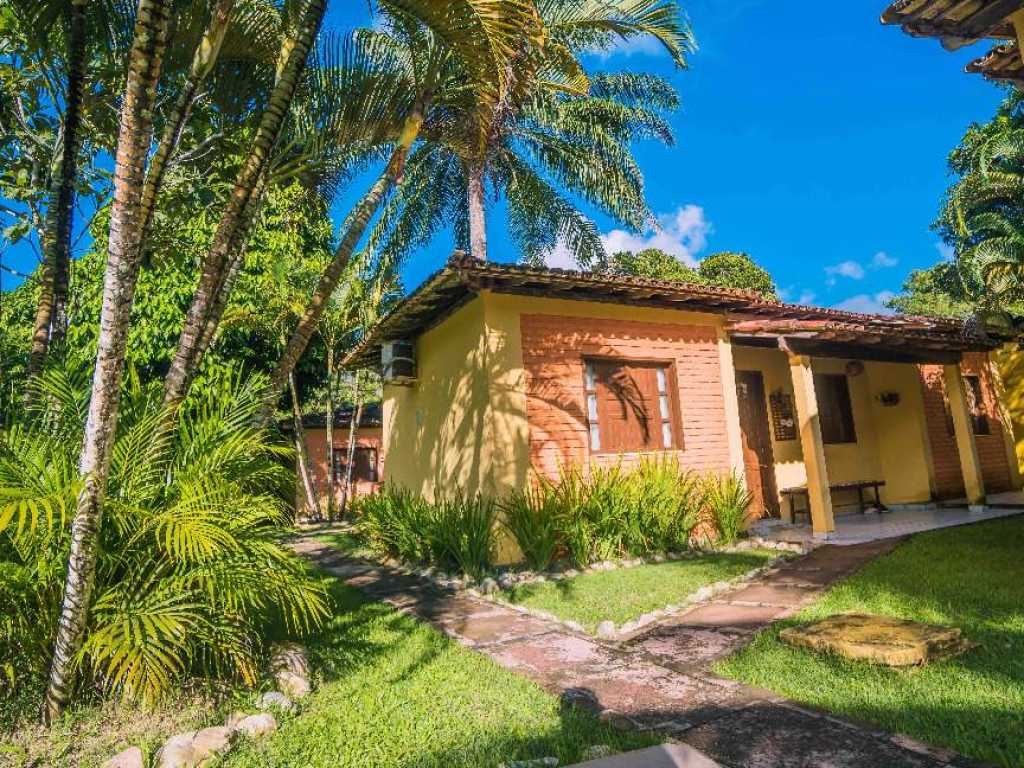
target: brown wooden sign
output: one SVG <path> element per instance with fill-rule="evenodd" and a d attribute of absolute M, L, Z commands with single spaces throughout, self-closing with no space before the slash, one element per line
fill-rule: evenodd
<path fill-rule="evenodd" d="M 775 391 L 769 397 L 775 441 L 779 442 L 796 440 L 798 435 L 793 396 L 780 391 Z"/>

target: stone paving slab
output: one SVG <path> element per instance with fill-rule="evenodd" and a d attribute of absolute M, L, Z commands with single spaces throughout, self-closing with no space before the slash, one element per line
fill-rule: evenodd
<path fill-rule="evenodd" d="M 567 633 L 552 632 L 540 638 L 532 637 L 506 643 L 487 649 L 486 653 L 500 665 L 529 677 L 550 689 L 559 689 L 573 669 L 578 674 L 582 671 L 597 672 L 622 663 L 620 654 L 595 641 Z"/>
<path fill-rule="evenodd" d="M 718 764 L 688 745 L 684 744 L 665 744 L 660 746 L 630 752 L 577 764 L 569 768 L 721 768 Z"/>
<path fill-rule="evenodd" d="M 746 604 L 792 608 L 801 606 L 813 600 L 818 595 L 818 590 L 791 585 L 784 585 L 768 582 L 752 583 L 748 586 L 732 592 L 726 598 L 729 604 Z"/>
<path fill-rule="evenodd" d="M 542 635 L 550 632 L 553 627 L 550 623 L 513 611 L 497 611 L 490 613 L 483 613 L 442 621 L 437 624 L 438 628 L 467 646 L 484 646 L 532 636 Z"/>
<path fill-rule="evenodd" d="M 738 710 L 687 731 L 682 739 L 727 768 L 945 768 L 949 763 L 932 756 L 904 748 L 882 734 L 860 729 L 834 719 L 811 714 L 786 705 L 763 703 Z"/>
<path fill-rule="evenodd" d="M 705 666 L 736 651 L 750 639 L 747 634 L 718 629 L 710 629 L 682 626 L 661 626 L 630 645 L 631 649 L 658 657 L 661 662 L 678 667 Z"/>
<path fill-rule="evenodd" d="M 745 606 L 716 601 L 704 605 L 674 618 L 670 623 L 674 625 L 689 627 L 723 628 L 748 632 L 753 632 L 780 618 L 787 609 L 774 606 Z"/>

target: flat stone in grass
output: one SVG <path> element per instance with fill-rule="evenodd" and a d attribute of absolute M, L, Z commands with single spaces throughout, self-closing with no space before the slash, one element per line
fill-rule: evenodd
<path fill-rule="evenodd" d="M 569 768 L 720 768 L 719 764 L 688 745 L 680 744 L 665 744 L 660 746 L 598 759 L 578 764 Z"/>
<path fill-rule="evenodd" d="M 787 628 L 780 633 L 781 640 L 793 646 L 831 652 L 848 659 L 895 667 L 915 666 L 958 655 L 975 646 L 965 639 L 958 628 L 933 625 L 886 616 L 852 613 L 832 616 L 804 627 Z"/>

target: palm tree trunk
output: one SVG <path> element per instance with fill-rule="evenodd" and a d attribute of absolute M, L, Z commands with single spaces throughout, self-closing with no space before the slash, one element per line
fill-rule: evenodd
<path fill-rule="evenodd" d="M 342 492 L 341 507 L 342 516 L 346 512 L 349 500 L 352 496 L 352 485 L 354 457 L 358 426 L 361 419 L 363 404 L 360 389 L 361 370 L 356 371 L 354 399 L 355 405 L 350 424 L 349 442 L 347 447 L 346 474 Z"/>
<path fill-rule="evenodd" d="M 307 307 L 286 347 L 281 359 L 272 375 L 268 395 L 260 419 L 263 424 L 267 422 L 287 379 L 304 352 L 341 277 L 349 263 L 352 255 L 373 216 L 379 208 L 392 185 L 401 180 L 406 158 L 419 133 L 426 107 L 420 106 L 413 111 L 406 124 L 387 165 L 380 176 L 349 216 L 347 229 L 330 263 L 325 269 Z"/>
<path fill-rule="evenodd" d="M 73 0 L 68 9 L 68 80 L 60 163 L 52 178 L 44 232 L 44 261 L 40 296 L 34 326 L 28 371 L 30 376 L 35 375 L 42 367 L 51 344 L 61 340 L 66 330 L 67 312 L 66 308 L 75 187 L 78 172 L 79 130 L 81 125 L 85 79 L 86 28 L 85 15 L 86 0 Z"/>
<path fill-rule="evenodd" d="M 487 261 L 487 249 L 484 171 L 483 163 L 472 163 L 467 168 L 467 197 L 470 243 L 470 253 L 473 258 L 483 261 Z"/>
<path fill-rule="evenodd" d="M 51 724 L 67 704 L 75 679 L 78 653 L 82 645 L 94 581 L 98 539 L 122 381 L 128 325 L 140 263 L 139 205 L 144 178 L 145 163 L 152 136 L 152 118 L 155 98 L 168 32 L 171 0 L 140 0 L 129 61 L 127 83 L 121 114 L 114 175 L 114 190 L 96 362 L 79 468 L 83 481 L 72 525 L 70 555 L 49 680 L 42 711 L 44 721 Z"/>
<path fill-rule="evenodd" d="M 311 519 L 319 516 L 319 506 L 315 487 L 311 472 L 299 400 L 294 375 L 290 375 L 288 382 L 290 390 L 292 404 L 293 428 L 295 438 L 296 456 L 299 473 L 303 486 L 308 515 Z"/>
<path fill-rule="evenodd" d="M 321 25 L 327 0 L 307 0 L 301 25 L 296 35 L 285 43 L 285 64 L 281 68 L 249 153 L 241 168 L 214 237 L 211 247 L 203 261 L 199 283 L 180 334 L 178 347 L 165 380 L 164 402 L 173 409 L 180 403 L 195 365 L 196 351 L 202 337 L 218 292 L 230 267 L 227 262 L 232 245 L 250 199 L 267 167 L 270 155 L 279 137 L 310 49 Z"/>
<path fill-rule="evenodd" d="M 327 469 L 327 500 L 328 520 L 332 520 L 334 516 L 335 499 L 334 456 L 333 434 L 334 418 L 334 347 L 332 338 L 326 342 L 326 368 L 327 380 L 325 426 Z"/>
<path fill-rule="evenodd" d="M 170 160 L 177 148 L 184 128 L 190 116 L 198 91 L 214 67 L 230 21 L 230 17 L 235 0 L 219 0 L 213 10 L 209 24 L 196 48 L 184 85 L 167 120 L 163 134 L 150 162 L 142 195 L 141 209 L 141 243 L 145 245 L 151 228 L 158 195 Z"/>

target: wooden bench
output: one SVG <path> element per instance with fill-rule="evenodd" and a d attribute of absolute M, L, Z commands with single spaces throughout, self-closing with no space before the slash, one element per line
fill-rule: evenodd
<path fill-rule="evenodd" d="M 872 480 L 866 481 L 839 483 L 830 486 L 830 492 L 856 491 L 858 495 L 858 501 L 860 512 L 865 514 L 866 508 L 864 493 L 865 489 L 873 489 L 875 498 L 873 505 L 881 511 L 886 511 L 887 507 L 880 502 L 879 489 L 885 485 L 885 481 Z M 796 514 L 806 514 L 810 519 L 810 510 L 809 493 L 806 486 L 783 489 L 780 496 L 789 499 L 791 518 L 795 520 Z M 806 505 L 804 509 L 796 510 L 796 498 L 801 496 L 806 499 Z"/>

